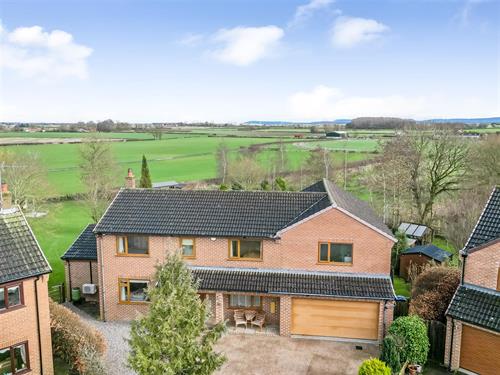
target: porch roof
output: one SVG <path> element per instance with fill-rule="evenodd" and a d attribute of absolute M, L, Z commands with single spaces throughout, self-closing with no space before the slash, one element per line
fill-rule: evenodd
<path fill-rule="evenodd" d="M 325 296 L 347 298 L 393 300 L 395 296 L 390 277 L 385 275 L 337 273 L 333 272 L 317 272 L 297 270 L 288 270 L 228 268 L 222 267 L 201 267 L 191 266 L 190 268 L 198 281 L 200 290 L 215 291 L 260 293 L 267 294 L 298 295 Z"/>

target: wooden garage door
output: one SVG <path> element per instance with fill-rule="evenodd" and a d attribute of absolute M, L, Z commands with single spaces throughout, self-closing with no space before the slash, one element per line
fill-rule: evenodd
<path fill-rule="evenodd" d="M 498 374 L 500 366 L 500 335 L 497 335 L 474 328 L 469 326 L 463 325 L 462 331 L 462 335 L 460 359 L 460 367 L 467 370 L 483 375 Z"/>
<path fill-rule="evenodd" d="M 379 303 L 373 302 L 362 302 L 331 300 L 305 299 L 294 298 L 292 301 L 292 316 L 291 333 L 303 335 L 340 337 L 344 338 L 371 339 L 375 340 L 378 338 L 379 316 Z"/>

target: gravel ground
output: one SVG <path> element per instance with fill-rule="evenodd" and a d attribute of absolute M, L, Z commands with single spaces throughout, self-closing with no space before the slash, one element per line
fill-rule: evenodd
<path fill-rule="evenodd" d="M 126 322 L 101 322 L 69 303 L 64 305 L 79 315 L 82 319 L 102 333 L 106 340 L 107 348 L 105 359 L 105 363 L 108 371 L 108 375 L 136 375 L 132 370 L 128 369 L 125 362 L 128 354 L 129 348 L 126 340 L 129 336 L 130 324 Z"/>

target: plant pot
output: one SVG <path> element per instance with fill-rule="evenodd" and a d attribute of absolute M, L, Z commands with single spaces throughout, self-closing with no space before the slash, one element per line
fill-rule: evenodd
<path fill-rule="evenodd" d="M 410 365 L 407 367 L 410 375 L 416 375 L 417 373 L 417 365 Z"/>

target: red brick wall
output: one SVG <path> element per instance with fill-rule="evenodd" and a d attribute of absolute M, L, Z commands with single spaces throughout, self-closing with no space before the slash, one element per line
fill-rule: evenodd
<path fill-rule="evenodd" d="M 196 259 L 185 259 L 188 264 L 202 266 L 212 266 L 314 270 L 340 272 L 390 274 L 390 254 L 393 242 L 384 236 L 335 209 L 331 209 L 286 231 L 279 240 L 263 240 L 263 260 L 250 261 L 229 259 L 229 247 L 228 238 L 196 238 Z M 105 235 L 98 238 L 98 255 L 100 278 L 100 298 L 105 320 L 132 320 L 136 315 L 147 311 L 147 305 L 124 305 L 118 303 L 118 278 L 127 278 L 150 279 L 155 269 L 155 265 L 164 261 L 166 254 L 178 250 L 180 246 L 178 237 L 150 237 L 149 255 L 129 257 L 116 255 L 116 238 L 112 235 Z M 318 264 L 318 241 L 329 241 L 353 244 L 353 265 Z"/>
<path fill-rule="evenodd" d="M 71 301 L 71 288 L 78 287 L 82 290 L 82 285 L 91 283 L 98 284 L 98 269 L 96 261 L 81 261 L 74 260 L 70 261 L 65 261 L 66 292 L 66 299 Z M 89 301 L 98 301 L 98 292 L 94 295 L 82 294 L 82 297 Z M 92 268 L 92 278 L 91 275 L 91 266 Z"/>
<path fill-rule="evenodd" d="M 36 374 L 40 374 L 40 362 L 38 334 L 36 310 L 35 287 L 35 278 L 23 280 L 24 307 L 11 311 L 5 312 L 0 314 L 0 348 L 4 348 L 13 345 L 28 341 L 29 358 L 31 373 Z M 41 277 L 37 284 L 39 313 L 40 321 L 40 335 L 42 351 L 42 360 L 44 371 L 44 375 L 53 375 L 53 369 L 50 325 L 50 316 L 48 302 L 48 276 L 46 275 Z"/>
<path fill-rule="evenodd" d="M 487 247 L 477 250 L 468 255 L 465 263 L 464 282 L 473 284 L 492 289 L 496 289 L 497 285 L 497 280 L 499 272 L 500 262 L 500 241 Z"/>

